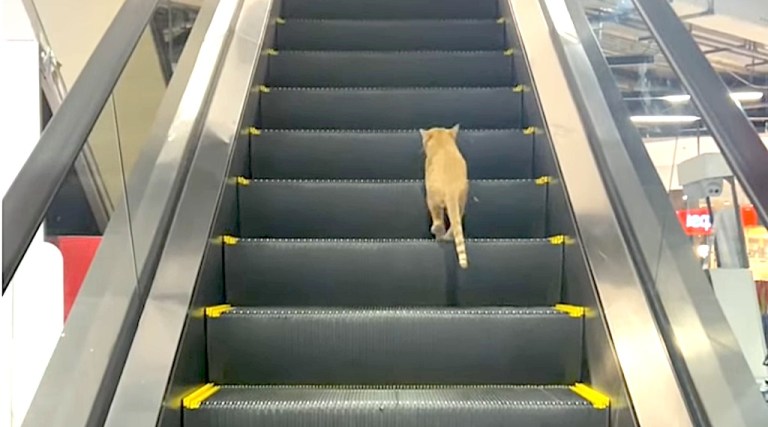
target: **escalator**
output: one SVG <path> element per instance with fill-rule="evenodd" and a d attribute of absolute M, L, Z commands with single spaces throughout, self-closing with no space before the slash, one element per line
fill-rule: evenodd
<path fill-rule="evenodd" d="M 569 221 L 570 213 L 552 201 L 552 178 L 538 173 L 549 143 L 533 126 L 538 113 L 525 98 L 535 96 L 521 81 L 514 34 L 509 34 L 496 0 L 462 0 L 322 1 L 285 1 L 278 21 L 274 49 L 269 49 L 266 79 L 254 86 L 261 92 L 257 116 L 250 131 L 249 175 L 237 179 L 237 200 L 232 210 L 237 234 L 223 237 L 223 301 L 206 309 L 207 384 L 183 398 L 183 426 L 499 426 L 609 426 L 610 400 L 589 386 L 589 367 L 585 355 L 585 309 L 569 299 L 574 287 L 588 284 L 565 278 L 564 254 L 571 241 L 559 224 Z M 423 183 L 423 153 L 418 128 L 461 126 L 459 146 L 466 159 L 471 183 L 465 221 L 469 269 L 459 269 L 453 244 L 436 242 L 431 236 Z M 197 287 L 215 286 L 201 279 Z"/>

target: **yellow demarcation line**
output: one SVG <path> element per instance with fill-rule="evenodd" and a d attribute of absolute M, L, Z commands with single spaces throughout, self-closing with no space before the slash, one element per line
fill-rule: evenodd
<path fill-rule="evenodd" d="M 223 235 L 221 239 L 221 242 L 226 245 L 235 245 L 237 244 L 239 240 L 237 237 L 227 235 Z"/>
<path fill-rule="evenodd" d="M 259 92 L 264 93 L 270 93 L 270 88 L 265 85 L 260 85 L 258 88 Z"/>
<path fill-rule="evenodd" d="M 510 48 L 511 49 L 507 49 L 502 53 L 506 56 L 512 56 L 514 53 L 514 49 Z"/>
<path fill-rule="evenodd" d="M 236 180 L 237 184 L 241 186 L 246 186 L 250 185 L 250 180 L 244 177 L 237 177 Z"/>
<path fill-rule="evenodd" d="M 182 399 L 182 405 L 184 409 L 194 410 L 199 409 L 204 401 L 220 390 L 220 387 L 215 385 L 212 383 L 208 383 L 198 388 Z"/>
<path fill-rule="evenodd" d="M 566 304 L 556 304 L 554 309 L 560 312 L 567 314 L 571 317 L 578 318 L 583 317 L 586 313 L 586 309 L 585 307 Z"/>
<path fill-rule="evenodd" d="M 526 86 L 522 85 L 518 85 L 513 87 L 513 92 L 517 92 L 518 93 L 523 92 L 526 90 Z"/>
<path fill-rule="evenodd" d="M 261 130 L 255 127 L 249 127 L 247 131 L 248 134 L 250 135 L 257 136 L 261 135 Z"/>
<path fill-rule="evenodd" d="M 551 183 L 552 181 L 552 177 L 548 176 L 543 176 L 536 179 L 535 182 L 538 185 L 547 185 Z"/>
<path fill-rule="evenodd" d="M 280 53 L 275 49 L 267 49 L 266 53 L 270 56 L 276 56 Z"/>
<path fill-rule="evenodd" d="M 594 408 L 599 409 L 607 409 L 610 405 L 610 398 L 606 395 L 598 391 L 583 383 L 577 383 L 570 387 L 570 390 L 591 403 Z"/>
<path fill-rule="evenodd" d="M 276 23 L 281 25 L 286 23 L 286 20 L 283 18 L 279 17 L 276 19 Z"/>
<path fill-rule="evenodd" d="M 536 134 L 537 131 L 535 127 L 528 127 L 523 130 L 523 134 L 526 135 L 532 135 Z"/>
<path fill-rule="evenodd" d="M 231 310 L 232 306 L 228 304 L 222 304 L 205 308 L 205 315 L 210 318 L 219 318 L 223 314 Z"/>
<path fill-rule="evenodd" d="M 501 24 L 502 24 L 506 22 L 505 18 L 501 17 L 496 20 L 496 23 Z"/>

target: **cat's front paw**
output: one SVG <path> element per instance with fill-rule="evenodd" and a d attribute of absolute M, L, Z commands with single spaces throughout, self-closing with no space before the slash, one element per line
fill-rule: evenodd
<path fill-rule="evenodd" d="M 433 224 L 430 230 L 433 235 L 437 238 L 439 239 L 446 233 L 445 226 L 442 224 Z"/>

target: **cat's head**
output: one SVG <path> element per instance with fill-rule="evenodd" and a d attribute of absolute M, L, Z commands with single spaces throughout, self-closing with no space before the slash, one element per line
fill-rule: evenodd
<path fill-rule="evenodd" d="M 421 133 L 423 147 L 425 152 L 429 153 L 430 146 L 434 145 L 435 143 L 440 144 L 451 143 L 456 144 L 459 128 L 459 124 L 457 124 L 451 128 L 446 128 L 436 127 L 428 129 L 419 129 L 420 135 Z"/>

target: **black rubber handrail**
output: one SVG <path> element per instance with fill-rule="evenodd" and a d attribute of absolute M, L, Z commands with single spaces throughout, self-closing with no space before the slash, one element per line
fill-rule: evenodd
<path fill-rule="evenodd" d="M 158 0 L 125 0 L 57 112 L 50 121 L 28 159 L 3 198 L 2 293 L 5 292 L 27 249 L 38 229 L 53 199 L 82 149 L 92 129 L 154 12 Z"/>

